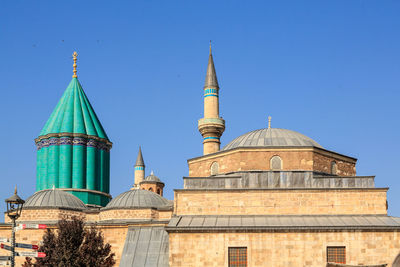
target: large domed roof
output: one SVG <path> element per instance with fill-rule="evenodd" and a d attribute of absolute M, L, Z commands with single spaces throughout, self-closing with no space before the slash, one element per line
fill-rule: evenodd
<path fill-rule="evenodd" d="M 322 148 L 322 146 L 312 139 L 300 133 L 291 130 L 275 128 L 266 128 L 249 132 L 240 136 L 236 138 L 225 146 L 222 150 L 227 150 L 236 148 L 241 147 L 315 147 Z"/>
<path fill-rule="evenodd" d="M 171 205 L 168 200 L 153 192 L 147 190 L 137 189 L 132 189 L 121 194 L 116 197 L 109 202 L 105 209 L 118 208 L 158 208 L 167 207 Z"/>
<path fill-rule="evenodd" d="M 70 209 L 81 210 L 86 209 L 85 204 L 78 198 L 70 193 L 61 190 L 55 189 L 48 189 L 46 190 L 42 190 L 35 193 L 27 199 L 23 207 L 26 208 L 65 208 Z"/>

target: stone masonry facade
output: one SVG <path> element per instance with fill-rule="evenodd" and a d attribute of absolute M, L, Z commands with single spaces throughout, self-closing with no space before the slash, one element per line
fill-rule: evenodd
<path fill-rule="evenodd" d="M 262 214 L 275 215 L 282 215 L 305 214 L 309 215 L 330 214 L 375 214 L 380 215 L 387 214 L 386 199 L 387 188 L 377 189 L 347 189 L 343 190 L 339 189 L 321 190 L 316 189 L 274 190 L 250 190 L 175 190 L 175 205 L 174 210 L 176 215 L 258 215 Z"/>
<path fill-rule="evenodd" d="M 348 157 L 318 148 L 295 148 L 291 149 L 285 148 L 280 149 L 276 148 L 270 148 L 251 149 L 241 148 L 230 151 L 223 151 L 198 158 L 188 160 L 189 170 L 189 177 L 207 177 L 211 175 L 211 165 L 216 161 L 219 166 L 219 173 L 221 174 L 241 171 L 262 170 L 271 170 L 270 159 L 274 156 L 279 156 L 282 160 L 282 171 L 290 171 L 297 170 L 321 172 L 331 174 L 331 165 L 334 161 L 337 165 L 337 175 L 346 176 L 356 176 L 356 159 Z"/>
<path fill-rule="evenodd" d="M 399 253 L 400 249 L 400 235 L 397 231 L 387 232 L 341 231 L 336 232 L 277 232 L 255 233 L 248 232 L 238 233 L 169 233 L 170 266 L 209 266 L 228 267 L 228 247 L 247 247 L 248 266 L 295 267 L 319 267 L 326 266 L 326 246 L 345 246 L 346 254 L 346 264 L 359 265 L 369 265 L 389 263 L 389 267 Z"/>

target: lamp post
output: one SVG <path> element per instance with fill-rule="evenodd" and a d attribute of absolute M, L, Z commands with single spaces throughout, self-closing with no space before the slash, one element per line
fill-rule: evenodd
<path fill-rule="evenodd" d="M 20 217 L 23 205 L 25 202 L 24 200 L 20 198 L 17 194 L 17 187 L 15 187 L 15 190 L 14 195 L 7 199 L 5 201 L 7 205 L 7 213 L 8 217 L 12 220 L 12 227 L 11 248 L 11 267 L 15 267 L 15 234 L 16 220 Z"/>

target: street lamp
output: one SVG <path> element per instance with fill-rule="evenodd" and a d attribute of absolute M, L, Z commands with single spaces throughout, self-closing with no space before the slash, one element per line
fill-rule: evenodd
<path fill-rule="evenodd" d="M 7 199 L 5 201 L 7 205 L 7 213 L 8 217 L 12 220 L 12 227 L 11 248 L 11 267 L 15 267 L 15 232 L 16 222 L 14 221 L 20 217 L 23 205 L 25 202 L 24 200 L 20 198 L 17 194 L 17 187 L 15 187 L 15 190 L 14 195 Z"/>

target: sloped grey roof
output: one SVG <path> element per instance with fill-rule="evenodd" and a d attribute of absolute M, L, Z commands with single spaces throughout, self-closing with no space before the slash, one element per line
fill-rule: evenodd
<path fill-rule="evenodd" d="M 133 189 L 123 193 L 112 199 L 104 209 L 119 208 L 162 208 L 170 206 L 170 202 L 166 199 L 155 193 L 147 190 L 137 189 Z"/>
<path fill-rule="evenodd" d="M 322 146 L 312 139 L 300 133 L 291 130 L 276 128 L 266 128 L 249 132 L 240 136 L 236 138 L 225 146 L 222 150 L 227 150 L 239 147 L 315 147 L 322 148 Z"/>
<path fill-rule="evenodd" d="M 78 198 L 70 193 L 57 189 L 45 189 L 47 190 L 42 190 L 35 193 L 27 199 L 23 207 L 26 208 L 59 208 L 76 209 L 81 210 L 86 209 L 85 204 Z"/>
<path fill-rule="evenodd" d="M 127 234 L 121 258 L 120 267 L 142 266 L 147 267 L 165 267 L 169 266 L 169 242 L 168 233 L 164 229 L 164 227 L 130 227 Z"/>
<path fill-rule="evenodd" d="M 139 145 L 139 150 L 137 158 L 135 165 L 136 166 L 145 166 L 142 154 L 141 148 Z"/>
<path fill-rule="evenodd" d="M 400 218 L 383 215 L 256 215 L 228 216 L 209 215 L 205 216 L 176 216 L 171 219 L 167 229 L 168 231 L 176 229 L 180 231 L 187 230 L 202 230 L 209 231 L 228 230 L 232 229 L 237 230 L 241 230 L 263 229 L 268 230 L 313 229 L 318 230 L 327 229 L 331 230 L 352 229 L 366 230 L 373 229 L 400 230 Z"/>

